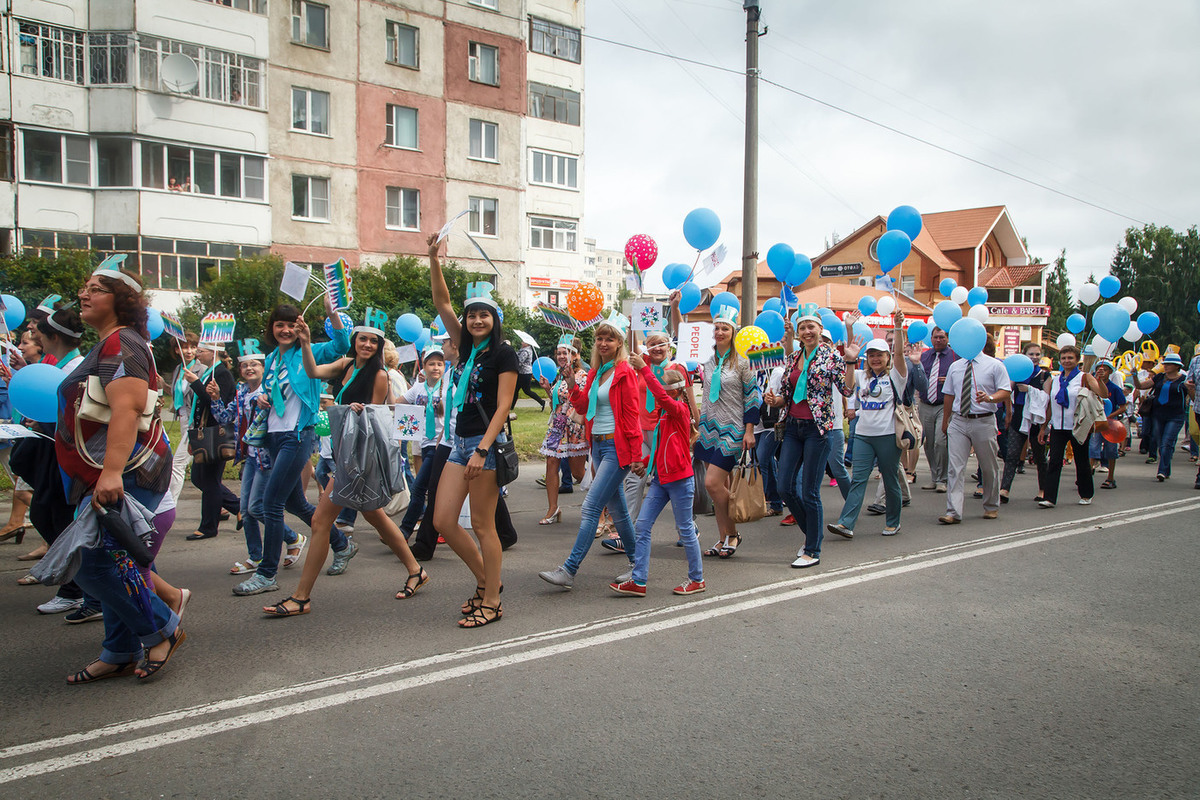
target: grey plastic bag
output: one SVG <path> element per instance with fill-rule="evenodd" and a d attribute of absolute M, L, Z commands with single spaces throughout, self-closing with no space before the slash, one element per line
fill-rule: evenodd
<path fill-rule="evenodd" d="M 337 505 L 359 511 L 370 511 L 384 507 L 404 485 L 401 453 L 392 440 L 392 414 L 387 406 L 366 406 L 362 414 L 356 414 L 347 406 L 338 405 L 328 408 L 335 466 L 333 477 L 334 483 L 331 499 Z"/>

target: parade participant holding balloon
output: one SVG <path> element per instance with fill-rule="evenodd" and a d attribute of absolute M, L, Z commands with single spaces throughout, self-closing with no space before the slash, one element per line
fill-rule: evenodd
<path fill-rule="evenodd" d="M 546 401 L 532 391 L 533 372 L 532 368 L 534 356 L 534 349 L 530 343 L 522 341 L 521 346 L 517 351 L 518 365 L 518 378 L 517 389 L 514 395 L 513 405 L 515 406 L 518 395 L 522 392 L 539 404 L 540 411 L 544 412 L 546 408 Z"/>
<path fill-rule="evenodd" d="M 964 510 L 964 490 L 970 452 L 975 450 L 982 480 L 984 519 L 997 519 L 1000 501 L 996 412 L 999 404 L 1008 400 L 1011 394 L 1011 382 L 1003 363 L 984 352 L 988 339 L 987 331 L 978 320 L 967 318 L 955 323 L 950 332 L 949 344 L 961 358 L 950 365 L 943 388 L 943 413 L 939 428 L 947 436 L 948 476 L 946 513 L 937 519 L 942 524 L 959 524 Z"/>
<path fill-rule="evenodd" d="M 635 551 L 634 533 L 623 489 L 623 481 L 634 463 L 642 460 L 642 431 L 639 416 L 641 406 L 636 375 L 628 360 L 625 339 L 630 320 L 615 311 L 596 328 L 591 368 L 584 388 L 570 385 L 570 399 L 575 411 L 585 416 L 588 437 L 592 443 L 591 458 L 595 473 L 581 510 L 581 521 L 574 548 L 562 566 L 538 573 L 543 580 L 564 588 L 572 588 L 576 573 L 593 542 L 602 509 L 608 508 L 630 562 Z"/>
<path fill-rule="evenodd" d="M 1179 433 L 1186 421 L 1184 397 L 1195 399 L 1195 383 L 1189 381 L 1183 370 L 1183 363 L 1179 354 L 1170 352 L 1162 357 L 1163 371 L 1148 378 L 1139 380 L 1138 387 L 1144 391 L 1149 390 L 1149 398 L 1153 408 L 1152 415 L 1155 442 L 1158 447 L 1158 466 L 1156 478 L 1161 482 L 1170 477 L 1172 460 Z"/>
<path fill-rule="evenodd" d="M 587 374 L 579 354 L 579 340 L 570 333 L 561 335 L 555 351 L 557 367 L 553 383 L 543 374 L 538 381 L 547 394 L 552 409 L 546 435 L 538 451 L 546 458 L 545 484 L 548 502 L 546 515 L 539 521 L 539 525 L 549 525 L 561 521 L 561 510 L 558 504 L 560 489 L 560 473 L 562 462 L 567 459 L 570 463 L 570 476 L 579 480 L 583 478 L 588 447 L 583 417 L 570 406 L 569 398 L 572 385 L 585 385 Z"/>
<path fill-rule="evenodd" d="M 299 343 L 302 350 L 304 369 L 309 378 L 329 381 L 336 403 L 349 406 L 351 413 L 361 414 L 367 404 L 378 405 L 386 403 L 390 394 L 389 380 L 382 359 L 384 335 L 382 330 L 364 325 L 353 328 L 350 345 L 353 356 L 318 365 L 315 360 L 307 326 L 302 318 L 297 321 Z M 331 497 L 336 483 L 332 478 L 324 488 L 311 520 L 311 536 L 301 579 L 297 588 L 287 599 L 273 606 L 265 606 L 262 611 L 271 616 L 284 617 L 308 614 L 311 610 L 311 592 L 328 555 L 330 532 L 342 507 Z M 408 578 L 396 598 L 408 599 L 429 581 L 429 577 L 413 556 L 400 530 L 381 507 L 361 514 L 408 569 Z M 358 548 L 351 544 L 353 551 L 342 554 L 345 564 Z M 334 569 L 339 563 L 335 552 L 335 561 L 328 574 L 341 574 Z"/>
<path fill-rule="evenodd" d="M 902 402 L 904 389 L 908 381 L 908 362 L 904 354 L 905 339 L 903 312 L 897 309 L 893 315 L 893 343 L 890 347 L 884 339 L 873 339 L 862 348 L 866 358 L 866 369 L 855 370 L 849 359 L 858 355 L 857 343 L 845 349 L 846 366 L 844 380 L 846 392 L 856 394 L 859 420 L 856 433 L 851 486 L 837 522 L 828 526 L 828 531 L 852 539 L 873 466 L 878 463 L 883 484 L 886 488 L 886 517 L 882 535 L 887 536 L 898 534 L 900 526 L 903 474 L 900 465 L 900 450 L 896 441 L 895 424 L 896 404 Z M 848 320 L 852 327 L 854 314 Z"/>
<path fill-rule="evenodd" d="M 1110 379 L 1116 370 L 1114 364 L 1105 358 L 1096 362 L 1093 368 L 1093 373 L 1097 380 L 1107 388 L 1108 398 L 1105 404 L 1106 410 L 1106 418 L 1101 427 L 1092 437 L 1089 449 L 1092 472 L 1100 465 L 1104 465 L 1108 471 L 1108 477 L 1101 485 L 1102 489 L 1117 489 L 1115 474 L 1119 444 L 1125 440 L 1124 426 L 1120 421 L 1125 412 L 1127 404 L 1125 394 L 1121 387 Z"/>
<path fill-rule="evenodd" d="M 1002 503 L 1008 503 L 1011 486 L 1021 462 L 1027 441 L 1036 466 L 1038 481 L 1038 500 L 1042 499 L 1046 470 L 1046 450 L 1039 438 L 1041 425 L 1032 421 L 1026 430 L 1024 421 L 1031 392 L 1041 392 L 1049 375 L 1048 371 L 1041 366 L 1042 355 L 1041 346 L 1034 342 L 1029 342 L 1024 345 L 1022 356 L 1009 356 L 1004 362 L 1008 371 L 1013 390 L 1008 409 L 1008 437 L 1004 471 L 1001 483 L 1000 498 Z M 1028 359 L 1029 364 L 1019 361 L 1021 357 Z"/>
<path fill-rule="evenodd" d="M 145 412 L 160 384 L 146 334 L 147 302 L 140 281 L 131 274 L 101 265 L 78 293 L 81 320 L 99 333 L 99 342 L 59 386 L 55 448 L 58 464 L 66 479 L 66 501 L 116 513 L 131 500 L 137 504 L 123 510 L 152 519 L 151 554 L 156 554 L 174 519 L 175 507 L 168 493 L 171 477 L 171 451 L 156 410 Z M 149 570 L 140 568 L 125 554 L 125 548 L 105 533 L 100 547 L 79 549 L 80 566 L 74 580 L 86 593 L 100 601 L 105 624 L 105 637 L 100 656 L 67 680 L 73 684 L 133 675 L 144 680 L 161 670 L 187 636 L 178 625 L 188 594 L 180 590 L 174 605 L 160 599 Z M 111 419 L 105 424 L 80 415 L 89 381 L 102 392 Z"/>
<path fill-rule="evenodd" d="M 830 449 L 828 433 L 834 424 L 833 404 L 846 395 L 845 376 L 847 365 L 856 363 L 859 350 L 865 342 L 865 338 L 847 343 L 844 360 L 830 343 L 821 339 L 822 322 L 815 302 L 800 307 L 796 323 L 798 345 L 785 364 L 781 395 L 769 394 L 766 399 L 767 404 L 782 409 L 786 421 L 777 474 L 785 502 L 804 536 L 804 542 L 791 567 L 806 568 L 819 564 L 824 528 L 820 489 Z"/>
<path fill-rule="evenodd" d="M 13 476 L 14 489 L 9 522 L 0 532 L 0 542 L 12 540 L 19 545 L 23 540 L 26 527 L 25 522 L 32 500 L 32 486 L 17 474 Z M 11 353 L 9 361 L 11 369 L 18 370 L 25 365 L 41 363 L 44 355 L 41 345 L 31 330 L 26 330 L 19 339 L 16 353 Z M 30 560 L 40 559 L 46 550 L 43 546 L 34 551 Z M 0 451 L 4 454 L 6 463 L 10 456 L 9 447 Z"/>
<path fill-rule="evenodd" d="M 192 396 L 188 418 L 189 431 L 189 450 L 193 439 L 221 422 L 219 415 L 235 399 L 236 387 L 233 376 L 220 357 L 223 352 L 223 345 L 203 343 L 197 353 L 198 369 L 185 369 L 183 374 L 190 387 Z M 227 460 L 219 457 L 220 448 L 216 447 L 218 457 L 210 461 L 194 460 L 191 473 L 192 484 L 201 491 L 201 516 L 196 532 L 185 537 L 189 542 L 217 537 L 222 509 L 232 514 L 239 514 L 240 498 L 223 485 L 223 477 Z"/>
<path fill-rule="evenodd" d="M 264 524 L 263 557 L 255 575 L 234 587 L 233 593 L 241 597 L 278 590 L 276 577 L 284 541 L 284 508 L 311 527 L 314 508 L 307 500 L 301 487 L 301 473 L 310 462 L 317 441 L 315 428 L 323 382 L 306 374 L 301 336 L 309 334 L 300 309 L 290 304 L 281 304 L 269 315 L 264 336 L 274 350 L 268 355 L 264 369 L 264 389 L 257 401 L 259 408 L 266 411 L 265 445 L 272 467 L 264 488 Z M 310 346 L 316 364 L 327 364 L 341 357 L 349 347 L 349 334 L 340 315 L 335 313 L 328 292 L 324 298 L 331 341 Z M 341 557 L 344 565 L 357 551 L 357 547 L 338 530 L 329 532 L 336 557 Z"/>
<path fill-rule="evenodd" d="M 1107 388 L 1093 376 L 1080 369 L 1080 350 L 1075 345 L 1066 345 L 1059 350 L 1060 374 L 1045 382 L 1045 390 L 1048 397 L 1048 424 L 1042 428 L 1039 437 L 1042 444 L 1049 444 L 1048 463 L 1040 508 L 1052 508 L 1056 505 L 1066 446 L 1070 443 L 1075 454 L 1076 479 L 1081 505 L 1089 505 L 1094 495 L 1094 486 L 1091 467 L 1086 455 L 1090 444 L 1091 430 L 1090 425 L 1081 440 L 1075 430 L 1080 407 L 1079 398 L 1084 388 L 1100 398 L 1106 397 Z"/>
<path fill-rule="evenodd" d="M 934 327 L 930 333 L 931 348 L 924 351 L 920 358 L 920 364 L 927 377 L 927 390 L 922 394 L 919 410 L 923 431 L 923 443 L 924 451 L 931 473 L 931 482 L 921 489 L 945 493 L 947 489 L 948 461 L 947 438 L 942 426 L 942 418 L 944 414 L 944 399 L 943 390 L 950 367 L 959 357 L 949 346 L 948 332 L 940 327 Z"/>
<path fill-rule="evenodd" d="M 903 348 L 908 372 L 900 403 L 905 406 L 911 406 L 916 399 L 928 392 L 927 379 L 920 365 L 920 345 L 915 348 L 907 340 Z M 911 492 L 909 484 L 909 464 L 912 464 L 914 480 L 916 459 L 919 452 L 917 448 L 899 451 L 899 477 L 902 501 L 902 507 L 907 507 L 911 501 Z M 887 484 L 882 480 L 878 482 L 874 500 L 867 508 L 869 514 L 878 515 L 886 513 L 886 494 Z M 889 330 L 884 334 L 889 354 L 894 350 L 895 330 Z M 896 307 L 892 305 L 888 307 L 889 313 Z"/>
<path fill-rule="evenodd" d="M 192 332 L 186 332 L 183 340 L 177 340 L 177 349 L 181 360 L 174 370 L 171 380 L 170 408 L 180 428 L 180 437 L 178 445 L 173 450 L 172 477 L 170 491 L 177 502 L 184 485 L 187 467 L 193 461 L 187 439 L 187 432 L 191 421 L 189 416 L 192 406 L 193 394 L 190 383 L 184 373 L 189 370 L 194 373 L 201 368 L 196 356 L 199 343 L 199 336 Z"/>
<path fill-rule="evenodd" d="M 508 419 L 517 379 L 517 357 L 511 346 L 504 344 L 498 305 L 488 284 L 469 284 L 461 319 L 455 313 L 439 260 L 437 234 L 428 237 L 432 293 L 435 306 L 449 336 L 458 341 L 458 364 L 449 376 L 453 397 L 449 404 L 458 413 L 455 422 L 455 445 L 443 469 L 435 501 L 434 518 L 436 529 L 472 572 L 476 582 L 475 592 L 460 608 L 465 618 L 457 623 L 463 628 L 478 628 L 499 620 L 503 613 L 499 598 L 501 590 L 502 546 L 495 523 L 500 488 L 496 480 L 496 454 L 493 446 L 498 440 Z M 469 494 L 472 527 L 478 546 L 457 521 Z"/>
<path fill-rule="evenodd" d="M 699 421 L 699 438 L 694 447 L 695 457 L 707 464 L 704 482 L 705 488 L 712 500 L 720 539 L 703 554 L 727 559 L 734 555 L 743 540 L 728 516 L 730 474 L 742 453 L 755 447 L 754 427 L 759 417 L 759 395 L 755 372 L 748 361 L 736 348 L 734 339 L 738 331 L 738 307 L 724 304 L 715 314 L 713 326 L 715 345 L 713 354 L 704 365 L 704 373 L 707 383 L 703 390 Z"/>

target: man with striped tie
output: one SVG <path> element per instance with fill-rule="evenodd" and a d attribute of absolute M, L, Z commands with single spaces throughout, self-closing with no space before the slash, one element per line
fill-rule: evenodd
<path fill-rule="evenodd" d="M 950 365 L 943 388 L 944 401 L 941 428 L 947 435 L 948 459 L 948 487 L 946 513 L 937 520 L 944 525 L 959 524 L 963 515 L 964 489 L 970 451 L 975 449 L 981 472 L 984 495 L 984 519 L 997 519 L 999 503 L 999 471 L 996 411 L 1011 396 L 1011 384 L 1004 363 L 985 352 L 981 352 L 972 359 L 959 359 Z"/>

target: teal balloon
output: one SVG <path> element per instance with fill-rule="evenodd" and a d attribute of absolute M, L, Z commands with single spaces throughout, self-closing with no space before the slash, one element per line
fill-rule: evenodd
<path fill-rule="evenodd" d="M 939 284 L 939 291 L 942 296 L 949 298 L 957 284 L 955 280 L 951 278 L 944 278 Z"/>
<path fill-rule="evenodd" d="M 702 298 L 702 290 L 693 282 L 689 281 L 678 288 L 680 292 L 679 310 L 681 314 L 689 313 L 699 306 Z"/>
<path fill-rule="evenodd" d="M 714 318 L 720 309 L 725 306 L 731 306 L 736 310 L 740 311 L 740 302 L 736 295 L 730 292 L 726 291 L 720 293 L 713 297 L 710 303 L 710 313 Z"/>
<path fill-rule="evenodd" d="M 713 246 L 718 240 L 721 230 L 721 223 L 715 212 L 706 208 L 697 208 L 686 215 L 683 224 L 684 237 L 690 246 L 698 250 L 704 250 Z"/>
<path fill-rule="evenodd" d="M 783 341 L 785 330 L 785 322 L 783 317 L 779 312 L 771 310 L 765 310 L 756 317 L 755 324 L 765 332 L 772 343 Z"/>
<path fill-rule="evenodd" d="M 1066 321 L 1066 327 L 1068 331 L 1074 334 L 1079 334 L 1086 328 L 1086 319 L 1082 314 L 1074 313 L 1069 316 Z"/>
<path fill-rule="evenodd" d="M 1004 358 L 1004 365 L 1011 381 L 1018 382 L 1024 381 L 1031 377 L 1035 371 L 1035 367 L 1032 361 L 1029 357 L 1022 354 L 1014 354 Z"/>
<path fill-rule="evenodd" d="M 908 341 L 913 342 L 919 342 L 924 340 L 928 334 L 929 329 L 926 323 L 918 320 L 911 323 L 908 327 L 906 333 Z"/>
<path fill-rule="evenodd" d="M 427 347 L 432 344 L 432 332 L 430 328 L 423 328 L 420 336 L 416 342 L 414 343 L 418 351 L 422 351 Z"/>
<path fill-rule="evenodd" d="M 887 218 L 887 229 L 903 231 L 911 240 L 915 240 L 922 229 L 922 218 L 917 209 L 908 205 L 903 205 L 894 209 Z"/>
<path fill-rule="evenodd" d="M 841 343 L 846 341 L 846 328 L 844 322 L 831 313 L 821 317 L 824 329 L 828 331 L 834 344 Z"/>
<path fill-rule="evenodd" d="M 977 320 L 968 317 L 959 319 L 950 328 L 948 332 L 950 346 L 959 357 L 966 359 L 972 359 L 980 354 L 986 344 L 988 334 L 983 324 Z"/>
<path fill-rule="evenodd" d="M 1130 315 L 1128 311 L 1118 304 L 1109 302 L 1102 305 L 1095 310 L 1092 319 L 1092 327 L 1097 334 L 1106 340 L 1112 342 L 1118 342 L 1128 330 L 1130 322 Z"/>
<path fill-rule="evenodd" d="M 859 299 L 857 306 L 859 312 L 865 316 L 868 316 L 874 313 L 877 307 L 877 301 L 875 297 L 870 295 L 866 295 Z"/>
<path fill-rule="evenodd" d="M 688 281 L 691 271 L 687 264 L 680 263 L 670 263 L 664 269 L 662 275 L 663 282 L 667 289 L 674 290 L 678 288 Z"/>
<path fill-rule="evenodd" d="M 151 341 L 158 338 L 165 331 L 165 326 L 161 316 L 161 312 L 153 308 L 147 308 L 147 323 L 148 337 Z"/>
<path fill-rule="evenodd" d="M 985 288 L 976 286 L 968 292 L 968 297 L 967 302 L 970 307 L 985 304 L 988 298 L 988 294 Z"/>
<path fill-rule="evenodd" d="M 803 284 L 809 277 L 812 271 L 812 264 L 810 259 L 804 254 L 796 254 L 794 260 L 793 265 L 786 278 L 785 285 L 793 287 Z"/>
<path fill-rule="evenodd" d="M 933 319 L 936 326 L 948 332 L 953 325 L 958 321 L 962 319 L 962 311 L 959 305 L 949 300 L 942 300 L 934 308 Z"/>
<path fill-rule="evenodd" d="M 557 365 L 550 357 L 542 356 L 535 361 L 532 368 L 534 378 L 540 381 L 544 379 L 552 383 L 555 379 L 557 375 Z"/>
<path fill-rule="evenodd" d="M 882 270 L 886 273 L 905 260 L 911 252 L 911 240 L 907 233 L 901 230 L 889 230 L 877 241 L 876 253 Z"/>
<path fill-rule="evenodd" d="M 1109 275 L 1101 279 L 1098 284 L 1101 297 L 1105 298 L 1109 298 L 1113 297 L 1119 293 L 1122 285 L 1120 279 L 1115 276 Z"/>
<path fill-rule="evenodd" d="M 423 325 L 420 319 L 416 314 L 411 313 L 407 313 L 400 316 L 395 323 L 395 329 L 398 336 L 403 340 L 407 342 L 415 343 L 420 337 Z"/>
<path fill-rule="evenodd" d="M 1160 320 L 1159 316 L 1153 312 L 1143 312 L 1136 320 L 1138 330 L 1145 334 L 1150 334 L 1159 328 Z M 1200 305 L 1197 309 L 1200 310 Z"/>
<path fill-rule="evenodd" d="M 767 257 L 767 264 L 773 275 L 782 282 L 786 280 L 795 263 L 795 253 L 792 247 L 784 243 L 777 243 L 768 250 Z"/>
<path fill-rule="evenodd" d="M 5 307 L 4 314 L 5 323 L 9 331 L 14 331 L 25 321 L 26 310 L 24 304 L 19 299 L 12 295 L 6 294 L 0 294 L 0 299 Z"/>
<path fill-rule="evenodd" d="M 55 366 L 40 363 L 28 365 L 14 372 L 8 386 L 10 400 L 14 408 L 23 416 L 41 423 L 56 423 L 58 416 L 58 403 L 57 394 L 59 386 L 67 373 Z"/>
<path fill-rule="evenodd" d="M 772 297 L 764 302 L 763 311 L 774 311 L 782 314 L 783 308 L 783 302 L 778 298 Z"/>

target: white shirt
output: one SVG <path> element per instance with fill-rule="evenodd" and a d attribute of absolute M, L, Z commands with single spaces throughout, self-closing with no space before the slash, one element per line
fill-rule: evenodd
<path fill-rule="evenodd" d="M 975 414 L 994 414 L 998 408 L 998 403 L 979 403 L 975 398 L 975 393 L 981 391 L 989 395 L 1001 390 L 1011 391 L 1011 382 L 1002 361 L 981 353 L 972 360 L 958 359 L 948 369 L 943 391 L 946 403 L 952 403 L 952 413 L 960 413 L 960 396 L 966 371 L 969 364 L 972 370 L 972 387 L 970 409 L 968 413 Z"/>
<path fill-rule="evenodd" d="M 867 370 L 856 370 L 854 398 L 858 406 L 856 436 L 877 436 L 894 435 L 895 430 L 894 413 L 894 387 L 899 386 L 901 394 L 906 381 L 893 366 L 886 376 L 877 378 Z"/>
<path fill-rule="evenodd" d="M 402 399 L 404 403 L 426 406 L 428 402 L 427 384 L 423 382 L 418 382 L 411 387 L 403 394 Z M 444 413 L 437 413 L 434 418 L 435 434 L 432 438 L 422 438 L 421 449 L 437 445 L 442 433 Z M 442 399 L 442 409 L 445 410 L 444 396 L 448 377 L 444 375 L 440 382 L 437 390 L 434 394 L 435 398 Z M 422 422 L 422 431 L 425 426 Z"/>
<path fill-rule="evenodd" d="M 1048 415 L 1052 429 L 1072 431 L 1074 424 L 1074 414 L 1078 395 L 1082 387 L 1083 372 L 1081 368 L 1077 375 L 1067 384 L 1068 404 L 1066 409 L 1057 402 L 1056 397 L 1059 390 L 1061 373 L 1053 375 L 1046 381 L 1049 388 L 1049 406 Z"/>
<path fill-rule="evenodd" d="M 777 395 L 782 395 L 782 379 L 784 367 L 778 367 L 772 370 L 767 381 L 765 391 Z M 754 434 L 763 433 L 766 429 L 760 417 L 760 421 L 755 427 Z M 760 389 L 764 388 L 760 384 Z"/>

